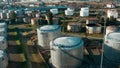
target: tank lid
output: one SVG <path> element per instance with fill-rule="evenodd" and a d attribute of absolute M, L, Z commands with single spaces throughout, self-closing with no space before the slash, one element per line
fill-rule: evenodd
<path fill-rule="evenodd" d="M 61 27 L 58 25 L 44 25 L 46 26 L 42 26 L 40 29 L 40 31 L 44 31 L 47 32 L 57 30 Z"/>
<path fill-rule="evenodd" d="M 83 45 L 83 42 L 80 38 L 76 37 L 58 37 L 60 38 L 56 38 L 53 42 L 54 46 L 61 47 L 59 48 L 66 49 L 71 49 L 76 48 Z"/>
<path fill-rule="evenodd" d="M 0 52 L 0 57 L 2 57 L 7 54 L 3 51 L 1 49 Z"/>
<path fill-rule="evenodd" d="M 120 40 L 119 36 L 120 38 L 120 33 L 116 32 L 111 32 L 113 33 L 109 33 L 107 36 L 107 38 L 116 42 L 119 42 L 120 44 Z"/>

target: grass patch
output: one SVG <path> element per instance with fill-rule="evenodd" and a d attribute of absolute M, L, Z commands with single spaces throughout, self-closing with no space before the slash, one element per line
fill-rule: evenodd
<path fill-rule="evenodd" d="M 21 45 L 20 40 L 16 40 L 16 44 L 19 45 Z"/>
<path fill-rule="evenodd" d="M 8 35 L 17 35 L 17 32 L 8 32 Z"/>
<path fill-rule="evenodd" d="M 26 61 L 25 57 L 23 53 L 19 54 L 9 54 L 10 58 L 10 61 L 21 62 L 25 62 Z"/>

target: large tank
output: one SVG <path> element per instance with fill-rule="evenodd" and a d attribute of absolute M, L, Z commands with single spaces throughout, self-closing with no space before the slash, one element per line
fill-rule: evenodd
<path fill-rule="evenodd" d="M 86 27 L 87 31 L 86 29 L 87 33 L 92 34 L 97 33 L 101 33 L 101 27 L 102 29 L 101 25 L 93 24 L 88 24 Z"/>
<path fill-rule="evenodd" d="M 106 29 L 106 34 L 113 32 L 115 32 L 119 31 L 120 28 L 116 26 L 107 26 Z"/>
<path fill-rule="evenodd" d="M 111 61 L 111 64 L 113 62 L 114 63 L 118 63 L 118 61 L 120 65 L 120 40 L 119 36 L 120 38 L 120 33 L 116 32 L 111 32 L 113 33 L 110 33 L 106 35 L 105 36 L 105 41 L 104 45 L 105 43 L 104 50 L 104 55 L 107 59 Z"/>
<path fill-rule="evenodd" d="M 7 55 L 4 51 L 0 50 L 0 68 L 7 68 L 8 64 L 8 59 Z"/>
<path fill-rule="evenodd" d="M 38 45 L 39 45 L 46 49 L 49 48 L 50 48 L 49 43 L 50 41 L 57 37 L 60 37 L 61 35 L 61 27 L 58 25 L 47 25 L 43 26 L 37 29 L 38 39 Z"/>
<path fill-rule="evenodd" d="M 5 37 L 4 36 L 0 36 L 0 50 L 5 50 L 7 47 L 7 42 Z"/>
<path fill-rule="evenodd" d="M 57 38 L 52 41 L 51 41 L 50 45 L 51 51 L 51 62 L 53 66 L 53 67 L 58 68 L 75 68 L 79 66 L 79 64 L 80 66 L 83 58 L 83 42 L 80 38 L 76 37 L 60 37 L 58 38 Z"/>
<path fill-rule="evenodd" d="M 66 11 L 65 9 L 65 15 L 73 15 L 74 11 L 73 13 L 73 9 L 69 9 L 69 7 Z"/>
<path fill-rule="evenodd" d="M 80 16 L 89 16 L 89 8 L 87 7 L 82 7 L 80 12 Z"/>
<path fill-rule="evenodd" d="M 118 18 L 118 11 L 115 9 L 109 9 L 107 12 L 107 16 L 109 19 L 112 15 L 114 18 Z"/>
<path fill-rule="evenodd" d="M 50 12 L 53 14 L 58 14 L 58 9 L 50 9 Z"/>

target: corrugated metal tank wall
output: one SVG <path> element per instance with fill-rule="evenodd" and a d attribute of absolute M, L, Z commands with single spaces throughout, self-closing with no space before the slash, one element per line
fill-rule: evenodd
<path fill-rule="evenodd" d="M 51 62 L 53 66 L 53 67 L 58 68 L 75 68 L 79 66 L 79 64 L 80 66 L 83 58 L 83 42 L 80 38 L 74 37 L 60 37 L 58 38 L 57 38 L 52 41 L 51 40 L 50 47 L 52 49 L 51 52 Z"/>
<path fill-rule="evenodd" d="M 120 38 L 120 33 L 116 32 L 111 32 L 113 33 L 110 33 L 106 35 L 105 36 L 105 41 L 104 45 L 105 43 L 104 50 L 104 56 L 112 62 L 113 61 L 114 62 L 120 62 L 120 40 L 119 36 Z M 120 63 L 119 63 L 119 64 L 120 64 Z"/>
<path fill-rule="evenodd" d="M 49 43 L 50 41 L 57 37 L 60 37 L 61 35 L 61 27 L 58 25 L 45 25 L 47 26 L 43 26 L 37 29 L 38 34 L 37 32 L 38 36 L 38 45 L 39 45 L 46 49 L 46 48 L 50 48 Z"/>

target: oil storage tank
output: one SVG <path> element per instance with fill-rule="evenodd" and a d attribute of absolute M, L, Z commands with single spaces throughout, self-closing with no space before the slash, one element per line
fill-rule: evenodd
<path fill-rule="evenodd" d="M 58 25 L 46 25 L 44 26 L 43 26 L 37 29 L 38 41 L 38 45 L 42 46 L 45 50 L 46 49 L 50 48 L 49 43 L 50 41 L 57 37 L 61 36 L 61 27 Z"/>
<path fill-rule="evenodd" d="M 1 46 L 0 44 L 0 50 L 5 50 L 7 47 L 7 42 L 4 36 L 0 36 L 0 42 Z"/>
<path fill-rule="evenodd" d="M 53 66 L 53 67 L 58 68 L 75 68 L 81 65 L 81 64 L 83 57 L 83 44 L 84 44 L 82 40 L 80 38 L 76 37 L 68 36 L 70 37 L 61 37 L 57 38 L 50 42 L 50 46 L 51 50 L 50 53 L 51 51 L 51 62 Z"/>
<path fill-rule="evenodd" d="M 84 17 L 85 16 L 89 16 L 89 8 L 87 7 L 82 7 L 80 11 L 80 16 Z"/>
<path fill-rule="evenodd" d="M 58 9 L 50 9 L 50 12 L 53 14 L 58 14 Z"/>
<path fill-rule="evenodd" d="M 120 27 L 116 27 L 118 26 L 110 25 L 112 26 L 107 26 L 106 29 L 106 34 L 108 34 L 112 32 L 116 32 L 120 31 L 120 29 L 119 31 Z"/>
<path fill-rule="evenodd" d="M 101 33 L 101 28 L 102 28 L 100 24 L 87 24 L 86 29 L 88 30 L 86 30 L 88 34 Z"/>
<path fill-rule="evenodd" d="M 0 68 L 7 68 L 8 64 L 8 59 L 7 55 L 4 51 L 0 50 Z"/>
<path fill-rule="evenodd" d="M 65 11 L 65 15 L 73 15 L 74 14 L 74 10 L 69 8 L 66 10 Z"/>
<path fill-rule="evenodd" d="M 112 32 L 110 33 L 106 35 L 105 34 L 105 39 L 104 46 L 105 44 L 104 49 L 104 55 L 107 59 L 111 61 L 111 63 L 114 62 L 115 63 L 119 63 L 120 65 L 120 40 L 119 36 L 120 38 L 120 33 L 118 32 Z"/>

